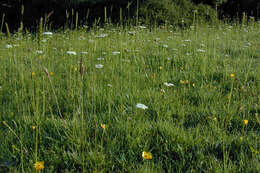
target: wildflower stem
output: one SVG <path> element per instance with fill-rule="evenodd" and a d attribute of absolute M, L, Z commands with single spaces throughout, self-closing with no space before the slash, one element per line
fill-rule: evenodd
<path fill-rule="evenodd" d="M 227 111 L 229 115 L 230 113 L 230 106 L 232 97 L 234 84 L 234 80 L 232 78 L 231 90 L 228 96 L 228 100 Z M 227 117 L 225 125 L 225 128 L 227 128 L 228 123 L 232 117 L 231 116 L 230 114 L 229 117 Z"/>
<path fill-rule="evenodd" d="M 43 67 L 44 72 L 47 74 L 51 87 L 56 101 L 56 103 L 58 110 L 59 116 L 62 117 L 61 111 L 59 105 L 56 93 L 55 92 L 51 78 L 49 73 L 47 69 L 48 68 Z"/>

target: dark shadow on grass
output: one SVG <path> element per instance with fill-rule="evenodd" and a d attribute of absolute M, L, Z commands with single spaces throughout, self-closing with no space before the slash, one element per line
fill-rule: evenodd
<path fill-rule="evenodd" d="M 190 128 L 194 128 L 198 126 L 199 125 L 203 125 L 201 126 L 208 125 L 209 125 L 209 121 L 208 116 L 204 113 L 200 112 L 196 112 L 196 113 L 185 115 L 185 118 L 183 126 L 187 129 Z"/>

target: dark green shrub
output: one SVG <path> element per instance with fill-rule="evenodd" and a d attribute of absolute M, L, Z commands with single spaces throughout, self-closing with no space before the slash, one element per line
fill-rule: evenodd
<path fill-rule="evenodd" d="M 199 4 L 199 3 L 206 4 L 213 6 L 213 7 L 218 6 L 228 1 L 229 0 L 192 0 L 194 3 Z"/>
<path fill-rule="evenodd" d="M 169 24 L 182 26 L 183 25 L 190 25 L 194 23 L 192 22 L 203 22 L 201 21 L 207 22 L 211 22 L 215 20 L 216 18 L 215 14 L 217 13 L 213 10 L 213 9 L 206 5 L 201 5 L 203 4 L 196 5 L 189 0 L 159 0 L 161 1 L 155 0 L 146 0 L 144 4 L 143 2 L 141 5 L 140 11 L 140 15 L 145 23 L 154 24 L 162 24 L 166 22 L 170 23 Z"/>
<path fill-rule="evenodd" d="M 229 0 L 224 3 L 221 4 L 219 8 L 220 17 L 223 18 L 223 17 L 231 19 L 237 19 L 237 16 L 241 21 L 243 17 L 245 13 L 246 15 L 247 16 L 251 16 L 255 18 L 257 20 L 259 20 L 260 14 L 260 1 L 258 0 Z"/>

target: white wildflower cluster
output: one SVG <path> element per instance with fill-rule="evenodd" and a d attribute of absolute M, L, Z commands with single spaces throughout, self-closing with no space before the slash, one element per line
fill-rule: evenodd
<path fill-rule="evenodd" d="M 144 110 L 149 108 L 145 105 L 141 103 L 137 103 L 136 106 L 136 108 L 143 109 Z"/>
<path fill-rule="evenodd" d="M 69 55 L 76 55 L 78 54 L 74 51 L 67 51 L 66 53 Z"/>

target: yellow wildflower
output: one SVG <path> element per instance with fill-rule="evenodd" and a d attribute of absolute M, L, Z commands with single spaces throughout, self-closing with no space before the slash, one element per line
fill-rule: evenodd
<path fill-rule="evenodd" d="M 51 77 L 53 74 L 54 76 L 54 72 L 50 72 Z"/>
<path fill-rule="evenodd" d="M 180 84 L 189 84 L 189 80 L 180 80 Z M 195 84 L 194 85 L 195 87 Z"/>
<path fill-rule="evenodd" d="M 32 72 L 32 76 L 35 76 L 35 72 Z"/>
<path fill-rule="evenodd" d="M 34 167 L 36 171 L 43 170 L 44 168 L 44 161 L 39 161 L 41 162 L 36 162 L 34 165 Z"/>
<path fill-rule="evenodd" d="M 180 84 L 185 84 L 185 81 L 181 80 L 180 79 Z"/>
<path fill-rule="evenodd" d="M 109 125 L 103 124 L 101 122 L 101 128 L 103 128 L 105 130 L 108 126 Z"/>
<path fill-rule="evenodd" d="M 215 117 L 212 119 L 215 121 L 217 121 L 217 118 Z"/>
<path fill-rule="evenodd" d="M 32 129 L 35 130 L 36 128 L 36 126 L 32 126 Z"/>
<path fill-rule="evenodd" d="M 152 153 L 148 152 L 144 152 L 146 151 L 142 152 L 142 155 L 143 159 L 150 160 L 152 159 Z"/>
<path fill-rule="evenodd" d="M 243 124 L 246 125 L 248 124 L 248 120 L 243 120 Z"/>
<path fill-rule="evenodd" d="M 164 68 L 161 66 L 159 66 L 158 69 L 161 70 Z"/>
<path fill-rule="evenodd" d="M 230 76 L 230 78 L 234 78 L 235 76 L 235 74 L 231 73 Z"/>

